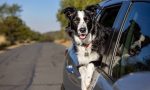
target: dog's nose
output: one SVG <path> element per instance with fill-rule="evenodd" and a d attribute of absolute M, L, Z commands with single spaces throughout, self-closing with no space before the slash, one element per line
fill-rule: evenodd
<path fill-rule="evenodd" d="M 87 32 L 86 31 L 86 28 L 80 28 L 80 32 L 83 33 Z"/>

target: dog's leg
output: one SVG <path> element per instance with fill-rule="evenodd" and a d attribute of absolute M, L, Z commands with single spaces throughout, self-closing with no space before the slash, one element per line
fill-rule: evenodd
<path fill-rule="evenodd" d="M 87 65 L 86 75 L 85 80 L 86 87 L 88 88 L 91 82 L 91 81 L 95 68 L 93 63 L 91 63 Z"/>
<path fill-rule="evenodd" d="M 79 70 L 81 77 L 81 90 L 87 90 L 86 83 L 85 85 L 85 81 L 86 77 L 85 79 L 87 68 L 86 70 L 86 66 L 81 66 L 79 69 Z"/>

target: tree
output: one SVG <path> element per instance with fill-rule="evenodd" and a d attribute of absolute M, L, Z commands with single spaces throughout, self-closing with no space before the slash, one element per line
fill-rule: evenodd
<path fill-rule="evenodd" d="M 0 6 L 0 21 L 2 22 L 4 18 L 6 18 L 8 16 L 19 16 L 19 14 L 22 10 L 21 11 L 21 6 L 20 6 L 17 4 L 7 5 L 9 4 L 5 3 L 1 5 Z"/>
<path fill-rule="evenodd" d="M 77 8 L 78 9 L 82 10 L 83 9 L 87 6 L 90 5 L 96 4 L 102 1 L 103 0 L 61 0 L 60 6 L 60 10 L 59 8 L 57 15 L 57 19 L 61 24 L 62 29 L 65 29 L 63 28 L 67 25 L 67 21 L 64 15 L 62 14 L 61 13 L 62 10 L 66 7 L 72 6 Z"/>
<path fill-rule="evenodd" d="M 21 6 L 20 6 L 17 4 L 13 4 L 13 5 L 8 7 L 7 10 L 8 15 L 13 16 L 18 16 L 18 15 L 22 10 L 21 11 Z"/>
<path fill-rule="evenodd" d="M 18 28 L 23 25 L 24 25 L 22 20 L 18 17 L 14 16 L 9 16 L 6 18 L 5 19 L 3 22 L 6 26 L 7 28 L 8 26 L 7 33 L 6 34 L 12 45 L 13 44 L 14 44 L 17 39 L 17 37 L 15 33 L 19 32 Z"/>
<path fill-rule="evenodd" d="M 18 18 L 18 14 L 21 12 L 21 6 L 17 5 L 18 4 L 8 5 L 7 3 L 3 3 L 5 4 L 0 5 L 0 34 L 8 34 L 10 32 L 11 33 L 10 29 L 16 28 L 15 27 L 14 23 L 15 24 L 20 23 L 21 25 L 22 21 L 22 20 Z M 18 19 L 18 22 L 17 20 Z"/>
<path fill-rule="evenodd" d="M 2 22 L 6 14 L 7 10 L 6 10 L 8 6 L 5 2 L 4 4 L 0 5 L 0 22 Z"/>
<path fill-rule="evenodd" d="M 0 36 L 6 36 L 8 43 L 8 45 L 10 45 L 18 43 L 18 42 L 21 43 L 33 41 L 39 41 L 43 38 L 42 34 L 41 34 L 38 32 L 36 32 L 30 29 L 25 23 L 19 16 L 20 12 L 22 11 L 21 6 L 17 5 L 19 4 L 14 4 L 10 5 L 6 3 L 2 4 L 0 6 Z M 3 45 L 0 45 L 0 47 L 2 46 L 3 48 Z"/>
<path fill-rule="evenodd" d="M 0 35 L 5 35 L 7 32 L 8 28 L 4 23 L 0 22 Z"/>
<path fill-rule="evenodd" d="M 37 41 L 43 36 L 40 33 L 32 31 L 24 22 L 19 16 L 20 12 L 22 11 L 21 6 L 20 6 L 16 4 L 8 5 L 10 4 L 5 3 L 3 4 L 1 4 L 0 7 L 0 35 L 5 35 L 10 43 L 11 44 L 15 44 L 17 42 L 22 42 L 30 40 L 37 40 Z"/>

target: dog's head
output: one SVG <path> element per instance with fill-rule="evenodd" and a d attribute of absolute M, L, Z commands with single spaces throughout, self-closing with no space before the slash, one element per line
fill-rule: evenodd
<path fill-rule="evenodd" d="M 70 30 L 72 30 L 77 37 L 81 40 L 84 40 L 88 35 L 91 31 L 93 27 L 93 21 L 92 21 L 96 14 L 96 11 L 98 7 L 98 5 L 92 5 L 87 7 L 86 6 L 85 10 L 78 10 L 74 7 L 68 7 L 63 10 L 63 12 L 68 19 L 69 21 L 69 26 Z"/>

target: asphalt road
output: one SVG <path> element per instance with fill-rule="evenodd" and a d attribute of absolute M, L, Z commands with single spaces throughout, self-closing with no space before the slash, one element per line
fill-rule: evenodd
<path fill-rule="evenodd" d="M 65 47 L 63 46 L 52 43 L 40 43 L 38 44 L 34 44 L 20 47 L 6 52 L 2 54 L 0 54 L 0 90 L 60 90 L 61 85 L 62 81 L 62 78 L 64 59 L 65 61 L 64 57 Z"/>

